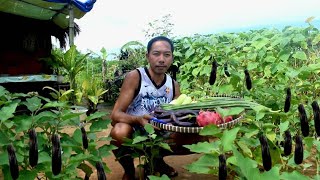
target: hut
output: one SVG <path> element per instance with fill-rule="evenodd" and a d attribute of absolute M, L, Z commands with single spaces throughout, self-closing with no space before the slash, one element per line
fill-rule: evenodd
<path fill-rule="evenodd" d="M 91 0 L 83 1 L 85 0 L 45 0 L 0 0 L 0 20 L 2 24 L 0 36 L 0 85 L 12 92 L 27 92 L 34 91 L 41 92 L 44 86 L 49 86 L 54 87 L 59 86 L 57 75 L 53 74 L 53 70 L 43 59 L 50 56 L 53 47 L 52 42 L 52 37 L 56 37 L 59 41 L 60 48 L 66 48 L 67 40 L 80 33 L 80 28 L 73 22 L 73 18 L 79 19 L 91 10 L 95 1 Z"/>

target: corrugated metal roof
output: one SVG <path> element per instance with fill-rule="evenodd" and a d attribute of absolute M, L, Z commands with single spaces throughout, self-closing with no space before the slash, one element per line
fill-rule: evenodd
<path fill-rule="evenodd" d="M 38 0 L 0 0 L 0 11 L 30 18 L 42 20 L 51 20 L 58 25 L 63 28 L 67 28 L 69 24 L 69 18 L 68 20 L 69 14 L 68 3 L 72 3 L 73 6 L 74 18 L 80 19 L 88 12 L 92 9 L 95 0 Z"/>

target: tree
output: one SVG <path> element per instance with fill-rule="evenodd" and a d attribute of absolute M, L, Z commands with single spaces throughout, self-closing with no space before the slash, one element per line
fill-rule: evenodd
<path fill-rule="evenodd" d="M 144 34 L 145 32 L 145 37 L 148 39 L 150 39 L 156 36 L 162 35 L 163 36 L 170 37 L 173 35 L 172 30 L 174 25 L 175 24 L 171 23 L 171 14 L 166 14 L 168 15 L 164 15 L 161 19 L 157 19 L 153 21 L 148 23 L 148 25 L 147 29 L 143 30 Z"/>

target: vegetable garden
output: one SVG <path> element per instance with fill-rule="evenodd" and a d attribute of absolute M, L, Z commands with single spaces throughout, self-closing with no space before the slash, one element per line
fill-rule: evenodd
<path fill-rule="evenodd" d="M 185 146 L 193 152 L 203 154 L 199 159 L 186 167 L 191 172 L 218 175 L 222 180 L 227 176 L 234 179 L 320 179 L 320 140 L 320 114 L 318 105 L 320 96 L 320 30 L 307 21 L 308 27 L 286 27 L 282 30 L 274 29 L 251 30 L 247 32 L 198 35 L 174 39 L 175 49 L 174 63 L 179 69 L 177 77 L 182 93 L 197 101 L 206 97 L 210 98 L 219 95 L 239 96 L 246 101 L 253 101 L 262 106 L 253 106 L 246 110 L 244 118 L 232 128 L 222 129 L 214 125 L 207 125 L 200 131 L 200 135 L 217 137 L 211 142 L 202 142 Z M 100 57 L 86 56 L 87 60 L 75 78 L 75 89 L 65 91 L 50 89 L 55 98 L 51 99 L 39 96 L 35 93 L 23 94 L 11 93 L 0 87 L 0 135 L 0 165 L 4 179 L 36 179 L 80 179 L 75 172 L 77 168 L 83 170 L 88 178 L 95 168 L 100 169 L 98 177 L 104 178 L 105 172 L 109 173 L 108 164 L 102 163 L 102 158 L 108 156 L 115 147 L 107 144 L 97 148 L 98 141 L 111 141 L 110 137 L 98 138 L 96 133 L 110 126 L 110 120 L 105 118 L 108 114 L 98 111 L 89 113 L 87 117 L 81 118 L 74 105 L 68 102 L 70 94 L 80 95 L 75 92 L 88 92 L 88 94 L 81 94 L 79 103 L 90 102 L 97 106 L 103 94 L 104 90 L 108 90 L 106 101 L 112 104 L 120 88 L 114 83 L 104 86 L 103 75 L 110 83 L 116 79 L 113 72 L 124 64 L 132 69 L 146 62 L 133 60 L 142 57 L 146 47 L 130 48 L 133 43 L 129 44 L 124 48 L 130 52 L 126 61 L 121 62 L 117 60 L 106 62 L 106 73 L 101 75 L 102 63 L 106 56 L 106 52 Z M 147 126 L 146 130 L 152 135 L 146 137 L 136 136 L 128 145 L 137 148 L 147 146 L 169 148 L 153 135 L 154 131 Z M 75 129 L 71 135 L 63 132 L 66 127 Z M 95 86 L 88 85 L 87 79 L 95 79 Z M 27 113 L 19 113 L 21 107 L 27 108 Z M 99 88 L 91 92 L 90 87 Z M 81 55 L 78 51 L 74 59 Z M 155 142 L 150 146 L 150 140 Z M 165 175 L 161 179 L 168 179 Z M 66 81 L 71 79 L 67 76 Z"/>

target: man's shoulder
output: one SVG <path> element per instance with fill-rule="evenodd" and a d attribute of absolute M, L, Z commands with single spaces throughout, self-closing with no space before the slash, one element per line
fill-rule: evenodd
<path fill-rule="evenodd" d="M 139 78 L 139 73 L 137 69 L 136 69 L 129 71 L 126 75 L 125 74 L 126 78 L 132 79 L 133 78 L 134 79 Z"/>

